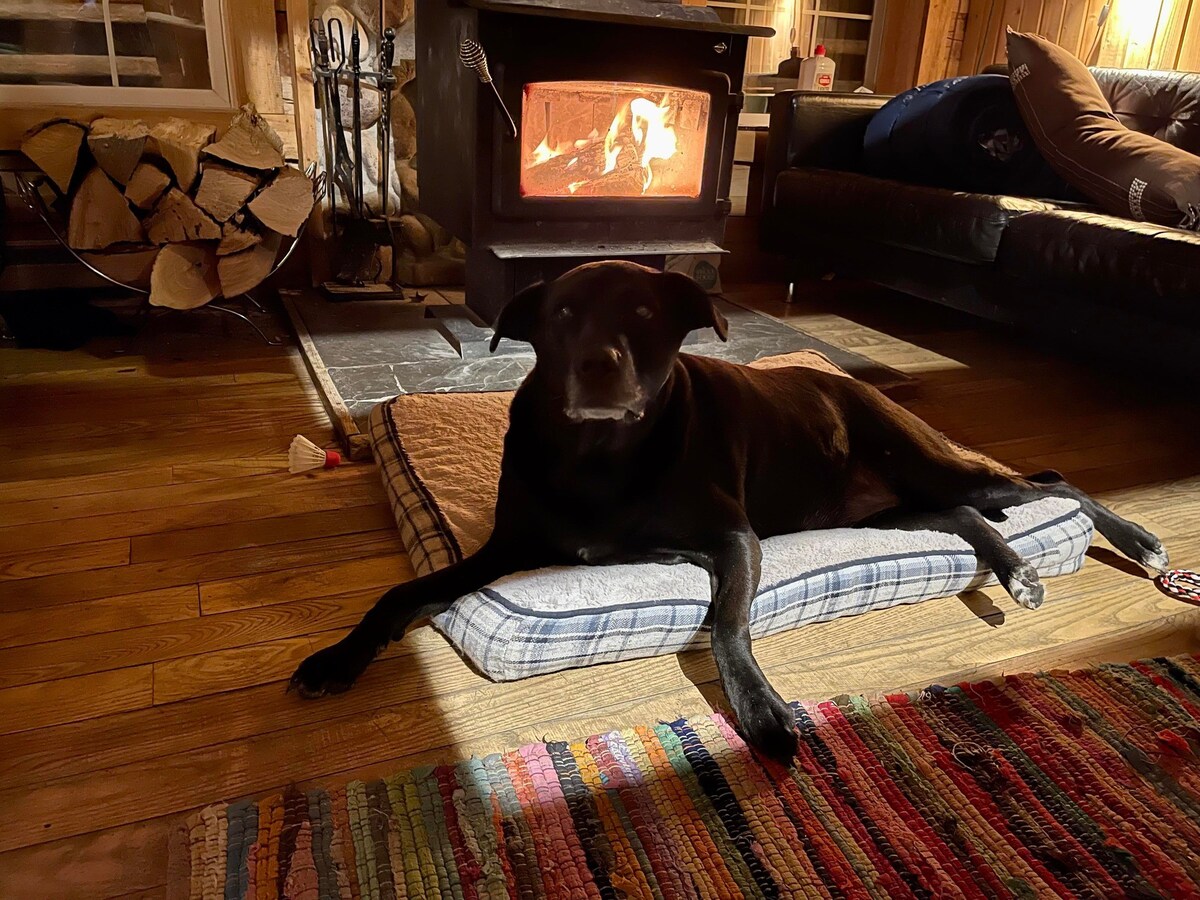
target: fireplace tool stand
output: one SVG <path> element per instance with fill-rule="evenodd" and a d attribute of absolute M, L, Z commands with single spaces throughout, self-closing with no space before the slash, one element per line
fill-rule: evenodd
<path fill-rule="evenodd" d="M 310 51 L 316 88 L 315 101 L 322 120 L 324 154 L 329 172 L 329 214 L 337 245 L 337 271 L 334 279 L 321 285 L 329 299 L 400 299 L 404 293 L 393 285 L 389 264 L 393 242 L 389 215 L 391 143 L 390 126 L 391 98 L 397 79 L 392 69 L 395 49 L 395 31 L 391 28 L 384 29 L 375 70 L 362 68 L 362 36 L 356 22 L 347 43 L 342 22 L 331 16 L 327 22 L 315 17 L 309 22 Z M 379 92 L 380 114 L 374 129 L 378 155 L 378 217 L 371 216 L 364 194 L 363 130 L 361 126 L 361 104 L 364 87 Z M 348 124 L 341 100 L 341 87 L 348 88 L 351 104 Z M 339 191 L 346 207 L 344 215 L 338 208 Z M 347 123 L 351 134 L 349 146 L 346 137 Z"/>

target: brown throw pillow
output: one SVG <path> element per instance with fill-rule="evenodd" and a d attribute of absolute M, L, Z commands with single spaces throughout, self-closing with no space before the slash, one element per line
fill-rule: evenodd
<path fill-rule="evenodd" d="M 1065 180 L 1113 214 L 1187 229 L 1200 229 L 1200 158 L 1152 136 L 1129 130 L 1119 122 L 1087 67 L 1070 53 L 1040 36 L 1009 31 L 1007 41 L 1011 84 L 1022 116 L 1044 158 Z"/>

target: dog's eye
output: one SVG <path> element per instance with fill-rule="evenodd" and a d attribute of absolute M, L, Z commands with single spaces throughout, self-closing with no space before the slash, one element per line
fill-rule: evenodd
<path fill-rule="evenodd" d="M 653 312 L 648 306 L 638 306 L 635 311 L 638 316 L 645 319 L 649 319 L 653 317 Z"/>
<path fill-rule="evenodd" d="M 556 319 L 563 320 L 570 319 L 573 313 L 569 306 L 564 305 L 557 308 L 554 314 Z"/>

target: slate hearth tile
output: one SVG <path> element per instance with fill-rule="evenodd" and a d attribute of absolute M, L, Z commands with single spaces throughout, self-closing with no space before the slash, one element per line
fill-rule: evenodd
<path fill-rule="evenodd" d="M 334 304 L 318 299 L 303 304 L 303 314 L 330 374 L 347 407 L 362 427 L 373 405 L 403 393 L 515 390 L 534 363 L 532 352 L 523 345 L 513 345 L 515 353 L 462 359 L 436 329 L 436 319 L 426 318 L 423 304 L 395 301 Z M 719 299 L 716 304 L 730 322 L 729 343 L 722 343 L 709 328 L 689 335 L 684 351 L 740 363 L 803 349 L 818 349 L 851 373 L 875 382 L 888 371 L 855 354 L 832 347 L 778 321 Z"/>
<path fill-rule="evenodd" d="M 329 367 L 328 372 L 346 403 L 370 400 L 378 402 L 402 393 L 447 392 L 473 392 L 515 389 L 533 365 L 533 358 L 508 356 L 465 361 L 456 356 L 451 360 L 425 360 L 377 365 L 342 367 Z"/>
<path fill-rule="evenodd" d="M 367 366 L 391 363 L 400 360 L 458 360 L 458 355 L 437 330 L 435 323 L 424 316 L 424 305 L 407 301 L 371 301 L 331 302 L 319 297 L 305 296 L 297 301 L 297 305 L 327 367 Z"/>

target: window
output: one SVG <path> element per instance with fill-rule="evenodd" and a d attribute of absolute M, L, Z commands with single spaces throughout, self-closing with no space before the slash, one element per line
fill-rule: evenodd
<path fill-rule="evenodd" d="M 82 103 L 137 106 L 229 106 L 230 93 L 221 0 L 0 0 L 0 103 Z"/>

